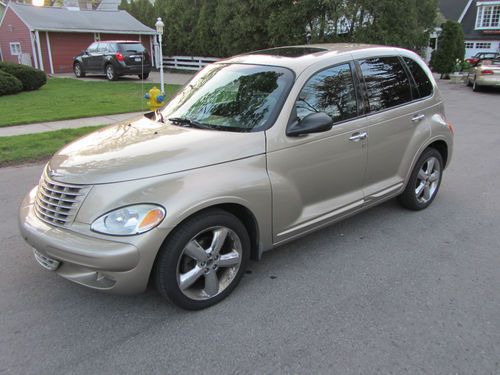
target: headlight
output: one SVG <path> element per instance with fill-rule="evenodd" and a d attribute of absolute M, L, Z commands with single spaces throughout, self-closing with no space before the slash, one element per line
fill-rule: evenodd
<path fill-rule="evenodd" d="M 165 209 L 159 206 L 148 204 L 136 205 L 123 207 L 110 212 L 100 217 L 93 222 L 91 226 L 91 230 L 100 233 L 112 235 L 130 235 L 141 234 L 154 228 L 161 223 L 165 216 Z"/>

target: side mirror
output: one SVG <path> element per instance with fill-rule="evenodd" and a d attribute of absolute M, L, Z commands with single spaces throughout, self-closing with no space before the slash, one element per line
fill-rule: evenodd
<path fill-rule="evenodd" d="M 333 121 L 330 116 L 323 112 L 318 112 L 316 113 L 312 113 L 308 115 L 301 120 L 297 120 L 288 126 L 286 134 L 289 136 L 298 136 L 313 133 L 325 132 L 331 129 L 333 125 Z"/>

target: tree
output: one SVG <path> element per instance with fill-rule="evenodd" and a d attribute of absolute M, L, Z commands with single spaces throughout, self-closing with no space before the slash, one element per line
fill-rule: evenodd
<path fill-rule="evenodd" d="M 306 36 L 309 32 L 313 43 L 340 42 L 357 42 L 401 46 L 418 52 L 427 45 L 429 34 L 436 18 L 437 0 L 244 0 L 156 0 L 153 7 L 148 0 L 122 0 L 120 8 L 126 10 L 146 25 L 153 27 L 156 17 L 161 17 L 165 23 L 164 46 L 166 54 L 200 55 L 222 57 L 270 47 L 306 43 Z"/>
<path fill-rule="evenodd" d="M 118 8 L 126 11 L 142 23 L 148 26 L 153 28 L 156 20 L 155 14 L 155 10 L 153 6 L 149 0 L 132 0 L 130 3 L 126 0 L 122 0 Z"/>
<path fill-rule="evenodd" d="M 452 21 L 448 21 L 441 25 L 442 31 L 438 40 L 438 47 L 432 55 L 431 62 L 432 67 L 436 72 L 441 73 L 441 78 L 446 77 L 452 72 L 456 64 L 456 60 L 463 60 L 465 54 L 464 39 L 464 34 L 460 23 Z"/>

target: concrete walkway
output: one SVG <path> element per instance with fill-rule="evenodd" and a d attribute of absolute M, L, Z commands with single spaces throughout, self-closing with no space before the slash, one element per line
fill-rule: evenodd
<path fill-rule="evenodd" d="M 183 85 L 187 83 L 197 72 L 189 73 L 176 73 L 164 72 L 164 79 L 166 84 L 172 84 Z M 115 83 L 126 82 L 131 82 L 140 84 L 144 82 L 136 76 L 132 75 L 130 76 L 123 76 L 118 79 Z M 160 83 L 160 73 L 152 70 L 148 79 L 144 80 L 145 83 Z M 106 77 L 103 75 L 91 75 L 79 79 L 87 81 L 106 81 Z M 52 76 L 60 78 L 75 78 L 74 73 L 65 73 L 63 74 L 56 74 Z"/>
<path fill-rule="evenodd" d="M 77 128 L 89 126 L 93 126 L 106 125 L 126 120 L 130 118 L 137 117 L 145 112 L 132 112 L 134 113 L 129 113 L 83 118 L 68 120 L 57 121 L 37 123 L 24 125 L 4 127 L 0 127 L 0 137 L 38 133 L 63 129 Z"/>

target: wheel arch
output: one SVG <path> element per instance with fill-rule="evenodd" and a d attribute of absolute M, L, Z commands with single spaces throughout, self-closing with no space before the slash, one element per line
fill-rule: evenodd
<path fill-rule="evenodd" d="M 437 150 L 441 155 L 443 162 L 444 167 L 446 167 L 448 163 L 448 145 L 444 140 L 440 139 L 438 139 L 426 146 L 424 150 L 428 148 L 433 148 Z"/>
<path fill-rule="evenodd" d="M 448 165 L 450 160 L 450 147 L 444 138 L 440 137 L 436 137 L 429 140 L 418 149 L 413 158 L 410 169 L 409 167 L 401 192 L 402 192 L 408 183 L 409 179 L 414 168 L 416 163 L 420 157 L 427 148 L 433 148 L 437 150 L 441 154 L 443 161 L 443 166 L 445 169 Z"/>
<path fill-rule="evenodd" d="M 204 206 L 192 209 L 182 215 L 174 227 L 177 227 L 189 219 L 204 212 L 215 209 L 220 209 L 230 213 L 238 218 L 242 223 L 246 229 L 250 238 L 251 250 L 250 256 L 252 260 L 259 260 L 262 254 L 261 235 L 257 218 L 249 208 L 240 202 L 213 202 Z M 170 235 L 175 229 L 175 228 L 165 238 L 164 243 L 168 239 Z"/>

